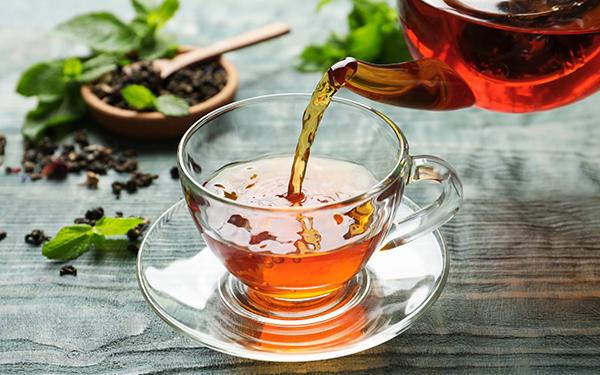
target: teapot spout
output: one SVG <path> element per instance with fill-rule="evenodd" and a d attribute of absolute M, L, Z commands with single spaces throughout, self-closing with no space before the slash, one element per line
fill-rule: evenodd
<path fill-rule="evenodd" d="M 410 108 L 434 110 L 452 110 L 472 106 L 475 101 L 472 91 L 460 76 L 444 63 L 434 59 L 425 59 L 390 65 L 378 65 L 360 61 L 352 58 L 347 58 L 332 66 L 329 71 L 330 82 L 335 83 L 338 87 L 343 86 L 364 97 L 383 103 Z"/>

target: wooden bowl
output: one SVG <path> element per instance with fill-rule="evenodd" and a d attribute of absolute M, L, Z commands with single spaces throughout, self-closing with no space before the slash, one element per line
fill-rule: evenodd
<path fill-rule="evenodd" d="M 194 122 L 207 113 L 232 101 L 239 84 L 239 75 L 237 69 L 229 62 L 221 57 L 219 61 L 227 75 L 227 82 L 221 91 L 214 96 L 189 108 L 189 114 L 181 117 L 169 117 L 157 112 L 139 112 L 121 108 L 107 104 L 95 95 L 89 86 L 85 85 L 81 87 L 81 94 L 83 99 L 89 107 L 92 117 L 103 127 L 116 134 L 130 138 L 141 139 L 161 139 L 174 138 L 182 135 Z"/>

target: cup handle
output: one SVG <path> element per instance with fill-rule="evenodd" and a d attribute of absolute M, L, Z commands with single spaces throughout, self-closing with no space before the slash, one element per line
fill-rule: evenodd
<path fill-rule="evenodd" d="M 405 217 L 395 220 L 380 250 L 389 250 L 411 241 L 438 228 L 455 216 L 462 202 L 463 191 L 462 184 L 453 168 L 445 161 L 437 157 L 426 155 L 411 156 L 412 162 L 411 176 L 408 183 L 425 180 L 430 180 L 438 182 L 441 188 L 441 193 L 437 199 L 427 206 Z"/>

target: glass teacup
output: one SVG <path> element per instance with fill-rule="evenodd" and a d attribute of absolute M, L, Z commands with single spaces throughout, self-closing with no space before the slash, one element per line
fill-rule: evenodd
<path fill-rule="evenodd" d="M 215 110 L 195 123 L 182 138 L 178 151 L 178 164 L 185 198 L 193 220 L 208 246 L 240 284 L 237 289 L 244 304 L 263 310 L 284 310 L 309 309 L 343 300 L 357 280 L 353 280 L 375 251 L 394 248 L 436 229 L 454 216 L 461 204 L 462 186 L 455 172 L 445 161 L 431 156 L 409 156 L 407 141 L 397 126 L 383 114 L 367 106 L 343 98 L 335 98 L 326 112 L 311 152 L 312 160 L 324 159 L 341 161 L 361 167 L 373 176 L 373 183 L 362 191 L 347 197 L 301 206 L 268 206 L 238 201 L 208 188 L 207 183 L 226 166 L 237 165 L 241 162 L 293 155 L 301 123 L 301 116 L 311 95 L 297 94 L 279 94 L 246 99 Z M 442 193 L 433 203 L 409 216 L 396 218 L 396 210 L 407 184 L 418 180 L 432 180 L 439 183 Z M 309 159 L 307 177 L 312 164 Z"/>

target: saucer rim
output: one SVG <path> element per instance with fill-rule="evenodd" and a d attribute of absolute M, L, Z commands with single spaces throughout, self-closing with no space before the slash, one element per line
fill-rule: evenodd
<path fill-rule="evenodd" d="M 332 359 L 355 354 L 380 345 L 398 336 L 407 330 L 430 309 L 440 296 L 447 282 L 449 270 L 449 260 L 446 242 L 438 229 L 425 235 L 432 234 L 439 245 L 443 263 L 440 276 L 436 282 L 433 289 L 420 305 L 398 322 L 384 330 L 364 340 L 358 341 L 339 349 L 308 353 L 291 353 L 267 351 L 261 351 L 254 348 L 240 348 L 229 346 L 222 340 L 216 340 L 210 336 L 188 327 L 171 316 L 160 307 L 160 303 L 153 299 L 144 282 L 145 278 L 142 274 L 142 259 L 150 233 L 171 213 L 180 207 L 186 205 L 185 199 L 180 199 L 161 214 L 150 227 L 139 248 L 136 261 L 136 276 L 142 295 L 153 311 L 166 323 L 174 329 L 177 333 L 181 333 L 204 346 L 213 350 L 226 354 L 238 357 L 269 362 L 305 362 Z M 404 204 L 414 211 L 421 207 L 404 195 L 400 204 Z"/>

